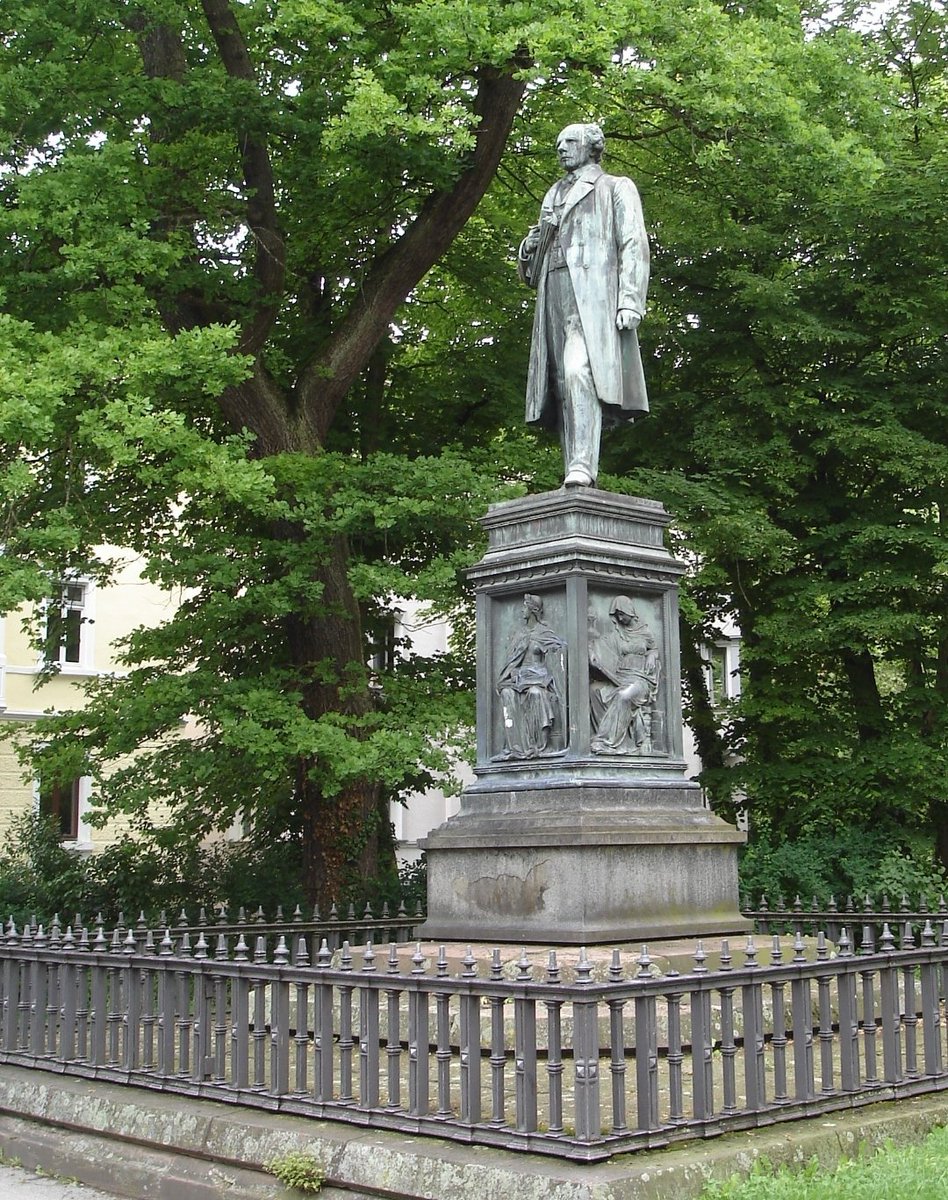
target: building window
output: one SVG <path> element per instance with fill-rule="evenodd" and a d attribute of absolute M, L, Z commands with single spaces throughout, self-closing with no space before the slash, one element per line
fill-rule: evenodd
<path fill-rule="evenodd" d="M 79 817 L 81 780 L 77 778 L 63 784 L 41 785 L 39 791 L 39 809 L 40 815 L 51 819 L 61 838 L 65 841 L 77 841 L 79 834 Z"/>
<path fill-rule="evenodd" d="M 724 704 L 728 698 L 727 658 L 726 648 L 719 645 L 712 646 L 708 655 L 708 666 L 711 704 L 716 708 Z"/>
<path fill-rule="evenodd" d="M 381 613 L 368 627 L 369 658 L 368 665 L 371 672 L 377 674 L 393 671 L 399 659 L 401 642 L 399 626 L 402 614 L 396 610 Z"/>
<path fill-rule="evenodd" d="M 89 588 L 85 583 L 67 582 L 62 585 L 58 604 L 54 599 L 49 602 L 46 613 L 45 656 L 47 663 L 78 664 L 84 662 L 90 619 L 87 614 Z"/>
<path fill-rule="evenodd" d="M 740 694 L 739 671 L 739 642 L 735 640 L 726 640 L 705 648 L 704 654 L 709 694 L 713 707 L 719 708 L 736 699 Z"/>

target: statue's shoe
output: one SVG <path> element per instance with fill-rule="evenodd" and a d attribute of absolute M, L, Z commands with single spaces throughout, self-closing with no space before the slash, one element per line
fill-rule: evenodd
<path fill-rule="evenodd" d="M 582 468 L 572 468 L 567 474 L 564 480 L 563 487 L 586 486 L 584 487 L 592 486 L 595 481 L 589 473 L 589 472 Z"/>

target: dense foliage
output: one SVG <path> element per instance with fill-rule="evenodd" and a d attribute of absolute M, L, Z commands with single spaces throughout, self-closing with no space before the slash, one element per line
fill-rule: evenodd
<path fill-rule="evenodd" d="M 945 4 L 902 0 L 880 30 L 854 24 L 858 14 L 779 2 L 588 0 L 412 0 L 89 3 L 0 5 L 0 502 L 4 508 L 0 608 L 45 597 L 70 569 L 108 578 L 95 547 L 110 543 L 141 552 L 151 577 L 184 597 L 174 620 L 128 639 L 122 677 L 96 681 L 85 712 L 53 719 L 29 752 L 46 776 L 92 775 L 104 818 L 121 809 L 151 838 L 154 798 L 191 841 L 240 817 L 253 837 L 300 844 L 307 893 L 325 897 L 385 858 L 387 800 L 441 771 L 470 712 L 470 654 L 411 664 L 373 680 L 364 665 L 395 596 L 428 598 L 454 617 L 462 649 L 469 634 L 461 569 L 477 552 L 476 516 L 507 487 L 556 487 L 556 450 L 519 427 L 531 298 L 516 283 L 513 252 L 554 169 L 549 150 L 557 129 L 578 116 L 600 119 L 609 136 L 609 169 L 634 176 L 643 193 L 656 270 L 643 334 L 654 416 L 607 443 L 605 485 L 665 499 L 694 567 L 684 630 L 697 644 L 720 615 L 735 614 L 745 635 L 744 699 L 725 722 L 692 685 L 689 715 L 702 732 L 708 783 L 721 806 L 748 806 L 760 838 L 849 826 L 946 828 L 945 431 Z M 201 721 L 196 740 L 178 735 L 187 714 Z"/>

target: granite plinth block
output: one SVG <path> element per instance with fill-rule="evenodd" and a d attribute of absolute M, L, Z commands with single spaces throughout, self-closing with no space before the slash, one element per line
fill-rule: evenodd
<path fill-rule="evenodd" d="M 425 940 L 469 941 L 475 937 L 503 942 L 578 945 L 743 933 L 752 928 L 737 908 L 737 851 L 741 838 L 728 831 L 669 828 L 659 824 L 621 831 L 591 822 L 586 828 L 558 831 L 548 826 L 532 836 L 522 829 L 472 835 L 469 841 L 459 832 L 429 847 L 429 916 L 416 935 Z"/>

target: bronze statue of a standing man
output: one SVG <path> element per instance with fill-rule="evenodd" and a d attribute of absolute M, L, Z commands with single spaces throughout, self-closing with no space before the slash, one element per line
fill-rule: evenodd
<path fill-rule="evenodd" d="M 557 138 L 557 154 L 566 175 L 545 194 L 538 224 L 533 226 L 519 248 L 520 277 L 537 291 L 526 400 L 526 421 L 558 429 L 564 454 L 565 486 L 592 486 L 597 478 L 602 424 L 648 413 L 648 401 L 636 330 L 644 313 L 649 273 L 649 251 L 639 195 L 631 179 L 606 174 L 599 164 L 606 139 L 597 124 L 576 124 L 566 127 Z"/>

